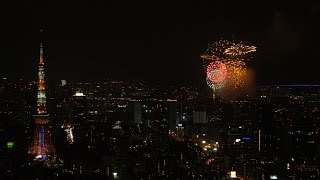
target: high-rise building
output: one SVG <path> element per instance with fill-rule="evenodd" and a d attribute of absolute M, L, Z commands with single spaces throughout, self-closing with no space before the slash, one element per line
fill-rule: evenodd
<path fill-rule="evenodd" d="M 170 100 L 166 101 L 168 102 L 168 115 L 169 129 L 172 130 L 176 130 L 176 128 L 179 122 L 179 118 L 177 116 L 177 109 L 178 103 L 177 105 L 177 100 Z"/>
<path fill-rule="evenodd" d="M 47 162 L 54 157 L 55 153 L 55 149 L 52 143 L 51 138 L 50 131 L 48 126 L 49 118 L 49 114 L 47 113 L 46 98 L 46 91 L 44 66 L 43 49 L 43 47 L 41 43 L 40 45 L 40 57 L 38 77 L 39 77 L 38 83 L 37 104 L 37 111 L 35 115 L 34 116 L 35 120 L 35 124 L 33 140 L 28 150 L 28 153 L 33 156 L 35 160 L 43 161 Z"/>
<path fill-rule="evenodd" d="M 136 101 L 132 102 L 130 102 L 129 105 L 130 121 L 134 123 L 135 124 L 141 124 L 142 122 L 142 102 Z"/>
<path fill-rule="evenodd" d="M 206 115 L 206 111 L 194 111 L 193 114 L 193 123 L 195 124 L 199 124 L 197 123 L 202 124 L 208 123 L 207 117 Z"/>
<path fill-rule="evenodd" d="M 71 120 L 75 126 L 82 124 L 82 125 L 86 123 L 87 123 L 88 102 L 88 100 L 86 96 L 81 92 L 77 92 L 73 95 L 72 100 L 72 104 L 71 108 L 72 116 Z"/>

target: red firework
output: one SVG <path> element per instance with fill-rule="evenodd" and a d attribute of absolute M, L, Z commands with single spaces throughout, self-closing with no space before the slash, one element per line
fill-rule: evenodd
<path fill-rule="evenodd" d="M 215 62 L 211 62 L 207 67 L 207 69 L 206 71 L 208 79 L 213 83 L 218 83 L 223 82 L 227 75 L 227 69 L 225 64 L 220 61 L 213 61 Z"/>

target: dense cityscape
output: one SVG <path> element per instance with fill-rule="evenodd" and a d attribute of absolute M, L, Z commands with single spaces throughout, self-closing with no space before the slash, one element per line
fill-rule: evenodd
<path fill-rule="evenodd" d="M 1 42 L 5 45 L 1 50 L 0 83 L 0 180 L 60 180 L 64 179 L 151 180 L 303 180 L 320 179 L 320 82 L 318 74 L 319 39 L 320 2 L 298 2 L 200 1 L 185 0 L 181 2 L 175 1 L 144 2 L 104 1 L 77 2 L 55 0 L 48 2 L 7 2 L 3 5 Z"/>
<path fill-rule="evenodd" d="M 212 92 L 206 86 L 176 85 L 158 86 L 148 82 L 107 80 L 99 82 L 68 82 L 64 80 L 47 83 L 47 108 L 50 115 L 49 127 L 52 144 L 55 149 L 54 157 L 48 162 L 31 158 L 27 151 L 34 138 L 34 114 L 36 108 L 38 85 L 37 81 L 28 82 L 22 79 L 13 81 L 4 77 L 1 81 L 1 112 L 1 156 L 0 163 L 1 179 L 23 178 L 28 179 L 96 178 L 107 179 L 259 179 L 319 179 L 319 173 L 319 106 L 320 85 L 280 85 L 258 86 L 254 95 L 230 100 L 217 95 L 215 102 L 212 101 Z"/>

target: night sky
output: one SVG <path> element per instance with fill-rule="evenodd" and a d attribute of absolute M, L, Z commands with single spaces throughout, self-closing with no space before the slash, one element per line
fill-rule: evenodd
<path fill-rule="evenodd" d="M 271 2 L 266 3 L 238 1 L 178 1 L 174 3 L 170 1 L 151 1 L 147 2 L 129 1 L 93 1 L 85 2 L 60 0 L 47 2 L 43 1 L 36 3 L 26 2 L 22 3 L 14 2 L 1 7 L 1 56 L 0 76 L 6 76 L 10 78 L 21 77 L 29 79 L 36 79 L 40 39 L 44 42 L 47 79 L 56 80 L 62 79 L 71 80 L 99 80 L 110 78 L 123 80 L 130 79 L 166 81 L 205 81 L 200 54 L 206 49 L 208 44 L 222 38 L 230 40 L 240 40 L 249 45 L 257 45 L 257 51 L 248 65 L 256 71 L 256 79 L 258 83 L 320 83 L 320 77 L 317 66 L 320 56 L 319 34 L 320 2 L 287 3 Z M 42 39 L 39 32 L 41 27 L 44 31 Z"/>

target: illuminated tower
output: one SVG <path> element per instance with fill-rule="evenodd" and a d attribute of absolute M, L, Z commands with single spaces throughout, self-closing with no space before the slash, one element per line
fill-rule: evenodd
<path fill-rule="evenodd" d="M 45 161 L 46 160 L 51 156 L 52 158 L 55 153 L 55 150 L 51 140 L 50 132 L 48 126 L 48 121 L 49 115 L 47 112 L 46 102 L 45 83 L 44 63 L 43 54 L 43 47 L 41 43 L 40 45 L 40 55 L 39 70 L 38 75 L 39 79 L 38 82 L 37 105 L 37 111 L 35 115 L 34 114 L 35 122 L 34 136 L 30 148 L 29 146 L 28 153 L 33 156 L 34 156 L 35 160 Z"/>

